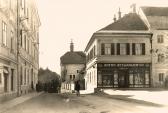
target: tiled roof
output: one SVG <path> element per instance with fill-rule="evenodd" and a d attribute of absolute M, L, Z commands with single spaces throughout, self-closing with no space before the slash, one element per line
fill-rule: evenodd
<path fill-rule="evenodd" d="M 86 62 L 86 56 L 84 52 L 80 51 L 75 51 L 73 52 L 66 52 L 60 59 L 62 64 L 85 64 Z"/>
<path fill-rule="evenodd" d="M 120 19 L 113 23 L 107 26 L 100 30 L 128 30 L 126 31 L 133 30 L 131 31 L 136 30 L 148 30 L 148 28 L 145 23 L 141 19 L 138 14 L 134 13 L 130 13 L 126 15 Z"/>
<path fill-rule="evenodd" d="M 141 8 L 147 17 L 148 16 L 168 16 L 168 7 L 141 7 Z"/>

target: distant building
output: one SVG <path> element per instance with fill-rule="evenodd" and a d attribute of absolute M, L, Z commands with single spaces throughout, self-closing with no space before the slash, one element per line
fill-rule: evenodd
<path fill-rule="evenodd" d="M 74 46 L 73 42 L 71 42 L 70 47 L 70 51 L 66 52 L 63 56 L 61 56 L 60 60 L 61 70 L 61 74 L 62 82 L 69 82 L 76 81 L 80 79 L 80 75 L 79 77 L 81 71 L 85 70 L 86 58 L 86 56 L 84 52 L 80 51 L 74 51 Z"/>
<path fill-rule="evenodd" d="M 113 23 L 94 33 L 88 43 L 85 49 L 86 57 L 87 55 L 86 72 L 86 79 L 87 89 L 90 90 L 96 88 L 139 88 L 150 87 L 151 81 L 151 52 L 150 54 L 151 46 L 151 41 L 152 33 L 150 32 L 148 27 L 143 21 L 138 14 L 134 13 L 129 13 L 123 17 L 118 20 L 114 19 L 114 23 Z"/>
<path fill-rule="evenodd" d="M 153 87 L 164 87 L 166 84 L 167 79 L 168 81 L 168 12 L 168 7 L 141 7 L 139 13 L 141 17 L 148 27 L 153 34 L 152 41 L 152 77 L 153 75 L 152 83 Z"/>

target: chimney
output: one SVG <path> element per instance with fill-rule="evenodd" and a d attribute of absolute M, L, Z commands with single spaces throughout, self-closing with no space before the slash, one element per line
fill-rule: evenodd
<path fill-rule="evenodd" d="M 74 47 L 73 40 L 71 38 L 70 48 L 70 52 L 73 52 L 74 51 Z"/>
<path fill-rule="evenodd" d="M 113 19 L 115 23 L 117 19 L 116 20 L 116 16 L 115 14 Z"/>
<path fill-rule="evenodd" d="M 121 19 L 121 12 L 119 7 L 118 18 L 119 19 Z"/>
<path fill-rule="evenodd" d="M 130 6 L 130 7 L 132 11 L 132 13 L 136 13 L 136 4 L 135 3 Z"/>

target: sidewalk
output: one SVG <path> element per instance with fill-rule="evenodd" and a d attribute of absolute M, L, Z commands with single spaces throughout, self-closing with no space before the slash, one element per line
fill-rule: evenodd
<path fill-rule="evenodd" d="M 13 99 L 5 102 L 1 104 L 0 102 L 0 113 L 2 113 L 11 108 L 26 101 L 34 97 L 38 96 L 44 92 L 38 92 L 40 93 L 34 92 L 30 93 L 27 94 Z"/>
<path fill-rule="evenodd" d="M 168 106 L 168 100 L 167 95 L 168 97 L 168 91 L 166 90 L 148 90 L 150 91 L 146 90 L 118 90 L 108 89 L 104 89 L 104 91 L 103 92 L 109 95 L 111 95 L 111 96 L 122 100 L 127 99 L 131 99 L 138 100 L 146 102 L 148 102 L 160 105 L 167 106 Z"/>

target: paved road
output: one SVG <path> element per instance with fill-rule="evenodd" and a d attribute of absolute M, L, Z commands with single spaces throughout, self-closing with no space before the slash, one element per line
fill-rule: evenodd
<path fill-rule="evenodd" d="M 27 101 L 12 108 L 5 112 L 6 113 L 159 113 L 157 112 L 164 113 L 168 113 L 168 109 L 167 108 L 157 104 L 141 102 L 129 100 L 117 100 L 105 95 L 106 96 L 100 95 L 83 95 L 79 97 L 76 97 L 76 95 L 63 94 L 45 93 L 37 97 L 31 99 Z"/>

